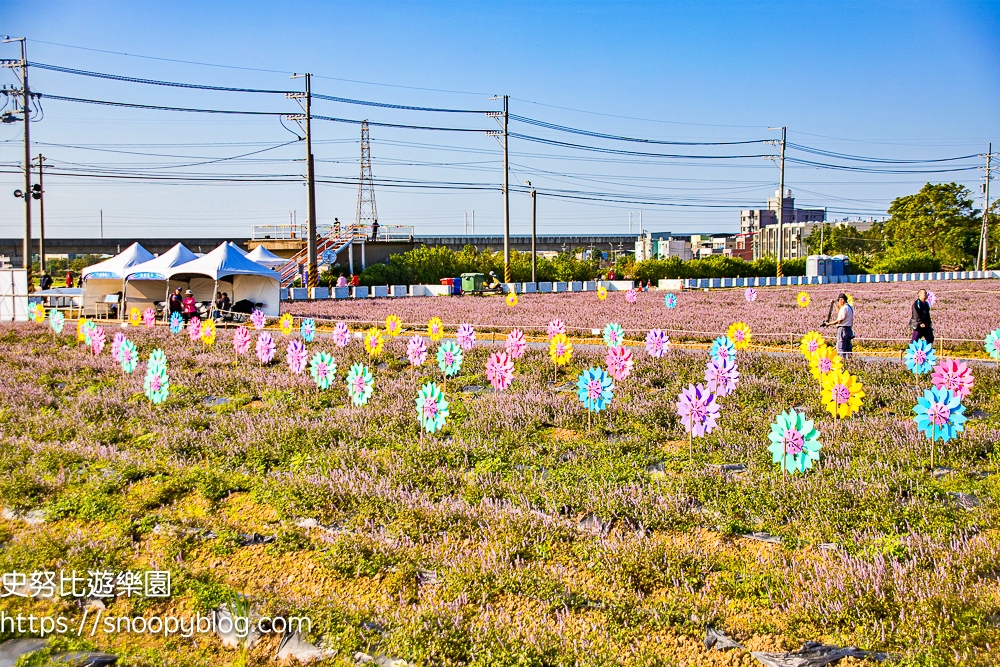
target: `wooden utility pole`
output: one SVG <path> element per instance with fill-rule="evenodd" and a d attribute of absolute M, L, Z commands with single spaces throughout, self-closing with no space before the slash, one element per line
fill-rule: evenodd
<path fill-rule="evenodd" d="M 26 37 L 15 38 L 5 37 L 2 43 L 20 42 L 21 56 L 20 60 L 6 60 L 0 61 L 0 66 L 12 69 L 21 68 L 22 95 L 21 110 L 23 116 L 24 180 L 24 189 L 22 194 L 15 192 L 15 196 L 22 196 L 25 204 L 24 225 L 24 236 L 22 248 L 22 267 L 28 270 L 28 281 L 30 285 L 31 257 L 31 159 L 30 136 L 30 93 L 28 79 L 28 61 L 26 55 Z"/>
<path fill-rule="evenodd" d="M 44 197 L 45 193 L 43 183 L 43 164 L 46 158 L 40 153 L 38 156 L 38 187 L 36 191 L 32 193 L 32 197 L 39 200 L 40 213 L 39 222 L 39 244 L 40 266 L 41 272 L 45 272 L 46 268 L 44 210 Z"/>
<path fill-rule="evenodd" d="M 304 121 L 304 126 L 300 125 L 304 129 L 306 146 L 307 214 L 307 287 L 312 288 L 318 286 L 317 229 L 317 217 L 315 195 L 315 178 L 311 136 L 311 73 L 306 73 L 302 75 L 295 74 L 290 78 L 305 78 L 305 93 L 288 93 L 286 97 L 297 99 L 302 107 L 305 114 L 289 117 L 293 120 Z"/>
<path fill-rule="evenodd" d="M 980 271 L 986 271 L 988 256 L 989 210 L 989 186 L 992 174 L 991 159 L 993 157 L 992 150 L 992 144 L 989 142 L 987 154 L 984 156 L 986 160 L 985 171 L 985 180 L 983 185 L 984 199 L 984 205 L 978 261 Z"/>

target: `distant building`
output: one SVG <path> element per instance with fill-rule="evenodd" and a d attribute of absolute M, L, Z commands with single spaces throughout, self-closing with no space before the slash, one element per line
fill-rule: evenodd
<path fill-rule="evenodd" d="M 778 222 L 779 192 L 773 197 L 768 198 L 768 209 L 741 210 L 740 231 L 735 250 L 739 251 L 739 256 L 755 258 L 776 255 L 778 242 Z M 804 257 L 808 254 L 805 244 L 805 240 L 816 225 L 826 221 L 826 209 L 795 209 L 791 190 L 787 190 L 780 203 L 783 215 L 782 231 L 784 236 L 783 253 L 785 259 Z"/>
<path fill-rule="evenodd" d="M 693 258 L 692 243 L 682 238 L 673 238 L 669 232 L 646 232 L 635 241 L 635 253 L 636 261 L 644 261 L 650 259 L 666 259 L 672 257 L 678 257 L 683 261 L 687 261 Z"/>

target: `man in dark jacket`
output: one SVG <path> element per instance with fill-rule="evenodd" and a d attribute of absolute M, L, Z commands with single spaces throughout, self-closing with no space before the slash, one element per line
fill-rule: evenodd
<path fill-rule="evenodd" d="M 909 324 L 912 331 L 911 341 L 914 342 L 922 338 L 929 344 L 933 344 L 934 338 L 930 313 L 930 306 L 927 302 L 927 294 L 926 290 L 922 289 L 918 292 L 917 298 L 913 304 L 911 310 L 911 316 Z"/>

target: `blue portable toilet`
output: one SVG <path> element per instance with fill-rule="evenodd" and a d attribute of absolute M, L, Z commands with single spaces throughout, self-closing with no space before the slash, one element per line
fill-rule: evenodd
<path fill-rule="evenodd" d="M 837 272 L 836 275 L 849 275 L 850 271 L 850 260 L 846 255 L 840 254 L 832 257 L 831 260 L 835 263 Z"/>
<path fill-rule="evenodd" d="M 828 275 L 835 276 L 840 276 L 844 275 L 844 269 L 843 256 L 841 255 L 830 257 Z"/>

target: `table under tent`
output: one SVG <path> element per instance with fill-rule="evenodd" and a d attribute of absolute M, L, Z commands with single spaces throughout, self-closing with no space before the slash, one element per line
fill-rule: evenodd
<path fill-rule="evenodd" d="M 135 306 L 141 311 L 148 307 L 152 306 L 166 315 L 166 305 L 171 291 L 178 287 L 187 289 L 187 282 L 171 282 L 168 278 L 167 271 L 197 259 L 198 255 L 192 252 L 179 242 L 169 250 L 151 260 L 131 267 L 125 271 L 124 282 L 125 313 Z"/>
<path fill-rule="evenodd" d="M 119 293 L 124 292 L 124 273 L 131 267 L 151 260 L 155 257 L 138 243 L 134 243 L 117 255 L 97 264 L 84 268 L 81 273 L 82 287 L 82 304 L 84 315 L 109 316 L 119 307 Z"/>
<path fill-rule="evenodd" d="M 179 286 L 192 291 L 196 303 L 212 305 L 217 292 L 229 293 L 232 304 L 232 312 L 247 314 L 254 308 L 259 308 L 266 316 L 275 317 L 280 314 L 280 277 L 278 273 L 248 259 L 238 247 L 231 243 L 225 243 L 203 256 L 165 271 L 165 275 L 171 286 Z"/>

